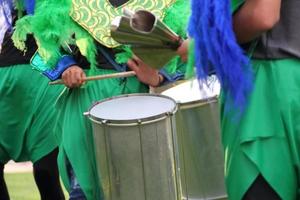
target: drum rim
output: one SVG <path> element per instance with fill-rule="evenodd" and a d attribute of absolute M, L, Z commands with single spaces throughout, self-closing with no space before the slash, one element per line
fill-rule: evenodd
<path fill-rule="evenodd" d="M 164 119 L 169 116 L 173 115 L 177 112 L 178 108 L 178 105 L 176 101 L 170 97 L 169 97 L 165 95 L 158 94 L 140 93 L 131 93 L 133 94 L 129 94 L 119 95 L 104 99 L 96 102 L 91 106 L 90 107 L 86 113 L 84 113 L 92 122 L 96 123 L 109 125 L 116 126 L 132 126 L 140 124 L 144 124 L 153 123 Z M 171 110 L 158 115 L 143 118 L 139 119 L 122 120 L 118 120 L 104 119 L 90 114 L 92 108 L 99 104 L 115 99 L 117 99 L 126 97 L 130 97 L 132 96 L 146 96 L 159 97 L 171 100 L 174 104 L 174 108 Z"/>
<path fill-rule="evenodd" d="M 179 101 L 177 101 L 178 106 L 179 104 L 180 109 L 191 108 L 200 107 L 205 106 L 211 103 L 215 103 L 218 102 L 219 95 L 214 95 L 216 96 L 209 97 L 205 99 L 196 100 L 188 102 L 183 102 L 183 103 Z"/>
<path fill-rule="evenodd" d="M 194 78 L 187 80 L 180 82 L 182 83 L 177 84 L 173 87 L 171 87 L 165 90 L 158 94 L 160 94 L 169 97 L 175 100 L 179 107 L 186 107 L 190 108 L 194 107 L 193 104 L 196 107 L 200 106 L 204 106 L 208 103 L 213 103 L 219 99 L 221 93 L 221 89 L 220 87 L 220 92 L 217 94 L 212 95 L 205 98 L 199 99 L 195 99 L 191 101 L 186 101 L 182 102 L 181 100 L 178 100 L 174 98 L 170 95 L 171 96 L 164 94 L 163 93 L 175 88 L 179 86 L 184 84 L 194 82 L 192 81 L 197 81 L 197 78 Z M 217 75 L 212 75 L 209 77 L 213 77 L 220 86 L 221 88 L 221 84 L 220 82 L 216 76 Z"/>

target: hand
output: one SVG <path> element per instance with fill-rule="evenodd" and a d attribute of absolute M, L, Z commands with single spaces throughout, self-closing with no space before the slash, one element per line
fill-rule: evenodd
<path fill-rule="evenodd" d="M 73 65 L 65 70 L 62 75 L 62 80 L 63 80 L 65 85 L 70 88 L 80 87 L 85 81 L 83 80 L 87 77 L 86 76 L 83 70 L 79 66 L 75 65 Z"/>
<path fill-rule="evenodd" d="M 189 39 L 185 40 L 184 40 L 179 47 L 176 52 L 181 58 L 182 61 L 186 61 L 187 59 L 188 53 L 189 43 Z"/>
<path fill-rule="evenodd" d="M 142 82 L 153 87 L 159 86 L 162 82 L 164 77 L 157 72 L 159 71 L 150 67 L 137 57 L 135 56 L 127 62 L 128 66 L 131 70 L 135 71 L 136 73 L 137 78 Z"/>

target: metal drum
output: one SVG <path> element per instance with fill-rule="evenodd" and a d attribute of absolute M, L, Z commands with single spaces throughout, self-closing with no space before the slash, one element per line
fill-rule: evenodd
<path fill-rule="evenodd" d="M 211 77 L 207 83 L 208 87 L 204 85 L 200 88 L 197 80 L 187 81 L 161 93 L 170 97 L 176 100 L 179 106 L 179 110 L 176 115 L 176 119 L 177 133 L 179 148 L 181 176 L 181 180 L 183 199 L 193 200 L 212 199 L 226 199 L 226 193 L 224 179 L 224 163 L 223 152 L 220 140 L 220 129 L 218 99 L 220 88 L 219 82 L 217 81 L 216 77 Z"/>
<path fill-rule="evenodd" d="M 90 108 L 88 115 L 93 124 L 94 131 L 93 135 L 95 144 L 95 152 L 99 178 L 101 181 L 105 197 L 105 200 L 179 200 L 181 196 L 178 168 L 178 153 L 175 129 L 174 113 L 178 110 L 176 103 L 173 99 L 159 95 L 141 94 L 128 95 L 120 96 L 98 102 Z"/>

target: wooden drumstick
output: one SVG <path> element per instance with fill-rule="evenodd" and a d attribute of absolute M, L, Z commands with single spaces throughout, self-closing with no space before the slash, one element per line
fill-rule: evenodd
<path fill-rule="evenodd" d="M 127 72 L 122 72 L 110 74 L 100 75 L 94 76 L 90 76 L 85 78 L 84 81 L 99 80 L 113 78 L 122 78 L 127 77 L 134 76 L 137 74 L 133 71 L 129 71 Z M 62 79 L 60 79 L 55 81 L 49 82 L 49 85 L 53 85 L 64 84 L 64 83 Z"/>

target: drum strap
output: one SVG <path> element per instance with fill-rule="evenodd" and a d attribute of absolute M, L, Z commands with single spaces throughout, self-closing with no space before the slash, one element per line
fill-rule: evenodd
<path fill-rule="evenodd" d="M 115 61 L 114 57 L 115 56 L 110 54 L 102 47 L 100 46 L 102 45 L 98 45 L 97 48 L 99 52 L 103 55 L 114 68 L 117 71 L 122 72 L 127 71 L 127 65 L 125 64 L 119 64 Z"/>

